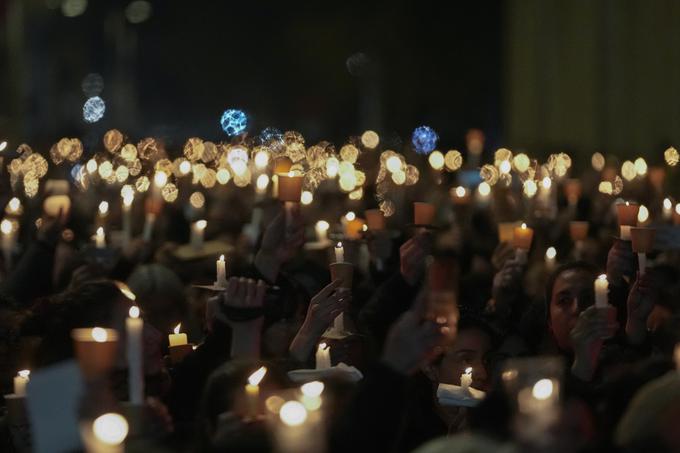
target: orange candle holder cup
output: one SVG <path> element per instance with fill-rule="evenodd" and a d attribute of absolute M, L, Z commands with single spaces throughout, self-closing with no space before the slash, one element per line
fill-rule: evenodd
<path fill-rule="evenodd" d="M 278 192 L 279 201 L 300 203 L 301 200 L 303 175 L 292 175 L 289 173 L 277 173 L 279 183 Z"/>
<path fill-rule="evenodd" d="M 584 240 L 588 237 L 589 223 L 586 221 L 569 221 L 569 232 L 571 240 L 576 243 Z"/>
<path fill-rule="evenodd" d="M 362 237 L 363 228 L 365 224 L 363 219 L 357 218 L 352 220 L 345 223 L 344 231 L 346 239 L 354 240 L 358 240 Z"/>
<path fill-rule="evenodd" d="M 170 360 L 173 365 L 176 365 L 182 362 L 186 356 L 190 354 L 193 350 L 193 344 L 187 343 L 188 344 L 183 344 L 169 347 L 169 352 Z"/>
<path fill-rule="evenodd" d="M 534 232 L 532 228 L 527 227 L 525 223 L 521 225 L 523 226 L 515 227 L 513 231 L 513 247 L 517 249 L 528 251 L 531 247 Z"/>
<path fill-rule="evenodd" d="M 287 157 L 279 157 L 274 160 L 273 169 L 273 174 L 287 174 L 290 170 L 292 166 L 292 161 Z"/>
<path fill-rule="evenodd" d="M 370 209 L 365 211 L 366 223 L 369 231 L 380 231 L 386 229 L 386 223 L 385 218 L 383 212 L 379 209 Z"/>
<path fill-rule="evenodd" d="M 639 204 L 634 202 L 626 202 L 624 203 L 618 203 L 616 207 L 618 222 L 620 226 L 633 226 L 637 225 L 637 221 L 639 208 Z"/>
<path fill-rule="evenodd" d="M 433 225 L 435 214 L 435 206 L 429 203 L 421 202 L 414 202 L 414 224 L 418 226 L 429 226 Z"/>
<path fill-rule="evenodd" d="M 513 243 L 514 235 L 514 229 L 519 225 L 515 222 L 502 222 L 498 224 L 498 232 L 499 242 L 509 243 Z"/>
<path fill-rule="evenodd" d="M 87 379 L 100 377 L 106 374 L 114 367 L 117 355 L 118 341 L 118 333 L 115 329 L 96 328 L 79 328 L 71 330 L 71 336 L 73 340 L 75 353 L 77 359 L 83 376 Z"/>
<path fill-rule="evenodd" d="M 348 289 L 352 289 L 353 275 L 353 266 L 351 263 L 341 262 L 337 262 L 329 265 L 331 276 L 332 281 L 341 280 L 339 288 Z"/>

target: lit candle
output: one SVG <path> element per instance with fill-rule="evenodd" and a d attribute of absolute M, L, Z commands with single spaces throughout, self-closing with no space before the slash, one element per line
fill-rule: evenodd
<path fill-rule="evenodd" d="M 259 384 L 262 380 L 267 372 L 267 368 L 263 366 L 249 376 L 248 383 L 245 388 L 246 396 L 246 407 L 247 405 L 246 417 L 252 419 L 257 418 L 260 411 L 259 408 L 260 404 L 259 399 Z"/>
<path fill-rule="evenodd" d="M 457 186 L 456 188 L 451 190 L 452 199 L 454 204 L 459 205 L 465 205 L 470 201 L 470 197 L 468 191 L 465 187 L 461 186 Z"/>
<path fill-rule="evenodd" d="M 143 242 L 150 242 L 152 238 L 152 234 L 154 226 L 156 219 L 156 214 L 151 212 L 147 212 L 145 218 L 145 222 L 143 232 Z"/>
<path fill-rule="evenodd" d="M 13 197 L 8 203 L 5 209 L 6 214 L 16 216 L 20 215 L 22 211 L 21 201 L 16 197 Z"/>
<path fill-rule="evenodd" d="M 662 213 L 663 215 L 663 219 L 667 221 L 672 219 L 673 211 L 673 206 L 672 202 L 669 198 L 665 198 L 663 201 L 663 209 Z"/>
<path fill-rule="evenodd" d="M 287 202 L 300 203 L 301 200 L 303 175 L 295 175 L 291 170 L 286 174 L 278 174 L 278 197 L 280 201 Z"/>
<path fill-rule="evenodd" d="M 190 243 L 193 248 L 197 249 L 201 249 L 204 244 L 204 232 L 207 226 L 207 220 L 199 220 L 191 224 L 191 234 Z"/>
<path fill-rule="evenodd" d="M 620 203 L 616 205 L 618 221 L 620 228 L 620 238 L 627 241 L 630 240 L 630 227 L 636 225 L 638 216 L 639 206 L 637 203 L 632 203 L 627 201 L 624 203 Z"/>
<path fill-rule="evenodd" d="M 126 196 L 122 197 L 122 213 L 123 235 L 123 239 L 124 245 L 130 244 L 131 236 L 131 210 L 132 204 L 134 200 L 134 193 Z"/>
<path fill-rule="evenodd" d="M 462 373 L 460 379 L 461 389 L 464 391 L 469 391 L 469 389 L 472 383 L 472 371 L 473 371 L 472 367 L 468 367 L 463 374 Z"/>
<path fill-rule="evenodd" d="M 11 267 L 12 261 L 12 255 L 14 247 L 14 227 L 13 222 L 7 219 L 3 219 L 0 223 L 0 231 L 2 234 L 2 248 L 4 260 L 5 268 L 7 269 Z"/>
<path fill-rule="evenodd" d="M 188 345 L 187 333 L 180 333 L 181 323 L 174 328 L 174 333 L 169 335 L 169 347 Z"/>
<path fill-rule="evenodd" d="M 129 316 L 126 320 L 126 350 L 128 365 L 128 380 L 129 400 L 132 404 L 137 405 L 143 404 L 144 394 L 143 351 L 143 321 L 140 317 L 140 309 L 136 306 L 132 306 L 129 311 Z"/>
<path fill-rule="evenodd" d="M 105 235 L 104 228 L 100 226 L 100 227 L 97 228 L 95 236 L 95 245 L 97 249 L 105 249 L 106 247 L 106 240 Z"/>
<path fill-rule="evenodd" d="M 30 370 L 22 370 L 17 373 L 13 380 L 14 388 L 14 395 L 19 396 L 26 396 L 26 386 L 29 381 Z"/>
<path fill-rule="evenodd" d="M 301 401 L 307 410 L 312 411 L 316 411 L 321 407 L 322 403 L 321 395 L 325 387 L 324 383 L 319 381 L 312 381 L 301 386 L 300 391 L 301 389 L 302 396 Z"/>
<path fill-rule="evenodd" d="M 315 357 L 316 369 L 318 370 L 331 368 L 330 348 L 326 343 L 322 342 L 318 346 Z"/>
<path fill-rule="evenodd" d="M 555 266 L 556 258 L 557 253 L 555 247 L 550 247 L 546 250 L 545 257 L 545 264 L 548 271 L 553 270 Z"/>
<path fill-rule="evenodd" d="M 108 216 L 109 208 L 109 203 L 106 201 L 101 201 L 98 208 L 100 218 L 104 219 Z"/>
<path fill-rule="evenodd" d="M 226 264 L 224 255 L 221 255 L 219 259 L 216 262 L 216 270 L 217 276 L 216 280 L 215 285 L 222 288 L 226 288 L 227 284 L 226 273 Z"/>
<path fill-rule="evenodd" d="M 316 231 L 317 242 L 324 243 L 328 241 L 327 233 L 330 226 L 328 222 L 324 220 L 319 220 L 315 225 L 315 233 Z"/>
<path fill-rule="evenodd" d="M 363 219 L 357 218 L 356 217 L 351 220 L 344 222 L 344 231 L 346 238 L 353 240 L 357 240 L 361 238 L 361 234 L 364 230 L 364 223 Z"/>
<path fill-rule="evenodd" d="M 606 308 L 608 305 L 608 289 L 609 285 L 606 274 L 602 274 L 594 281 L 595 299 L 595 306 L 598 308 Z"/>
<path fill-rule="evenodd" d="M 109 372 L 115 364 L 118 356 L 117 348 L 118 344 L 118 332 L 113 329 L 107 329 L 100 327 L 86 328 L 72 329 L 71 336 L 74 341 L 75 354 L 78 360 L 81 370 L 86 378 L 97 378 L 102 376 Z"/>
<path fill-rule="evenodd" d="M 53 195 L 46 198 L 43 203 L 43 211 L 48 217 L 57 218 L 59 215 L 60 210 L 63 216 L 67 216 L 69 213 L 71 205 L 71 199 L 66 195 Z"/>
<path fill-rule="evenodd" d="M 525 223 L 522 223 L 520 227 L 514 228 L 513 235 L 513 245 L 516 250 L 516 256 L 521 263 L 526 263 L 527 259 L 528 252 L 531 247 L 533 236 L 533 229 L 527 227 Z"/>
<path fill-rule="evenodd" d="M 652 228 L 633 228 L 630 229 L 633 252 L 637 253 L 638 257 L 639 268 L 640 274 L 644 274 L 646 270 L 647 259 L 646 258 L 646 254 L 652 251 L 653 248 L 656 230 Z"/>
<path fill-rule="evenodd" d="M 343 246 L 341 242 L 340 243 L 339 241 L 335 247 L 335 257 L 336 263 L 340 263 L 344 262 L 344 250 Z"/>
<path fill-rule="evenodd" d="M 116 452 L 123 452 L 124 448 L 123 444 L 129 432 L 129 426 L 127 421 L 122 415 L 114 413 L 107 413 L 96 418 L 92 425 L 92 432 L 95 438 L 98 442 L 93 445 L 89 445 L 90 448 L 86 448 L 87 451 Z"/>

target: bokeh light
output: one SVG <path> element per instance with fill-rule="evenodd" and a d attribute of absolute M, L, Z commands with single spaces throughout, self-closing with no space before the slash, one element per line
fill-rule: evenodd
<path fill-rule="evenodd" d="M 220 123 L 222 128 L 228 135 L 233 136 L 244 132 L 247 126 L 247 116 L 243 111 L 235 109 L 229 109 L 224 111 L 221 117 Z"/>
<path fill-rule="evenodd" d="M 93 123 L 99 121 L 104 115 L 106 108 L 105 103 L 102 98 L 98 96 L 94 96 L 86 100 L 83 106 L 83 117 L 85 121 L 89 123 Z"/>
<path fill-rule="evenodd" d="M 363 133 L 361 137 L 361 141 L 363 146 L 369 149 L 374 149 L 379 145 L 380 139 L 379 135 L 375 132 L 371 130 L 368 130 Z"/>
<path fill-rule="evenodd" d="M 76 17 L 84 13 L 87 8 L 88 0 L 62 0 L 61 6 L 62 14 L 67 17 Z"/>
<path fill-rule="evenodd" d="M 605 158 L 601 153 L 597 152 L 592 155 L 591 160 L 591 164 L 593 168 L 597 171 L 601 171 L 604 169 L 605 163 L 606 163 Z"/>
<path fill-rule="evenodd" d="M 420 126 L 413 131 L 412 138 L 412 143 L 416 152 L 420 154 L 428 154 L 435 149 L 439 137 L 434 130 L 427 126 Z"/>
<path fill-rule="evenodd" d="M 143 22 L 147 20 L 151 15 L 152 10 L 152 6 L 150 2 L 143 0 L 135 0 L 128 5 L 125 10 L 125 15 L 128 21 L 133 24 L 138 24 Z"/>

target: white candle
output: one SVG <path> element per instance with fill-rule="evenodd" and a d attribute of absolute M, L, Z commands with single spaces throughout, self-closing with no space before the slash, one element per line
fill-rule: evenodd
<path fill-rule="evenodd" d="M 13 382 L 14 386 L 14 395 L 19 396 L 26 396 L 26 386 L 29 381 L 30 370 L 20 370 L 14 378 Z"/>
<path fill-rule="evenodd" d="M 108 215 L 109 207 L 109 203 L 106 201 L 101 201 L 98 208 L 100 218 L 105 219 Z"/>
<path fill-rule="evenodd" d="M 608 288 L 609 284 L 607 278 L 605 274 L 601 274 L 594 282 L 595 298 L 595 306 L 599 308 L 606 308 L 608 305 Z"/>
<path fill-rule="evenodd" d="M 105 249 L 106 247 L 106 242 L 104 228 L 100 226 L 96 231 L 95 240 L 95 245 L 97 249 Z"/>
<path fill-rule="evenodd" d="M 259 384 L 264 377 L 267 371 L 267 367 L 261 367 L 248 377 L 248 383 L 245 388 L 246 394 L 247 418 L 256 418 L 259 413 Z"/>
<path fill-rule="evenodd" d="M 321 243 L 326 242 L 328 239 L 327 233 L 330 226 L 328 222 L 324 220 L 319 220 L 315 225 L 315 229 L 317 241 Z"/>
<path fill-rule="evenodd" d="M 136 306 L 132 306 L 129 311 L 129 316 L 126 320 L 126 349 L 128 365 L 128 380 L 129 400 L 132 404 L 137 405 L 143 404 L 144 394 L 143 351 L 143 344 L 142 340 L 143 328 L 143 321 L 140 317 L 140 309 Z"/>
<path fill-rule="evenodd" d="M 156 214 L 152 213 L 146 213 L 145 222 L 143 232 L 143 238 L 144 242 L 150 242 L 152 238 L 152 234 L 154 226 L 156 219 Z"/>
<path fill-rule="evenodd" d="M 555 265 L 557 252 L 556 251 L 555 247 L 550 247 L 546 250 L 545 257 L 545 264 L 547 269 L 550 270 L 554 269 Z"/>
<path fill-rule="evenodd" d="M 671 220 L 673 212 L 673 206 L 672 202 L 669 198 L 665 198 L 663 201 L 663 212 L 662 210 L 664 220 Z"/>
<path fill-rule="evenodd" d="M 338 242 L 335 248 L 335 258 L 337 263 L 341 263 L 344 262 L 344 250 L 343 246 L 341 242 Z"/>
<path fill-rule="evenodd" d="M 325 344 L 327 343 L 320 343 L 316 352 L 315 361 L 317 370 L 331 368 L 330 347 Z"/>
<path fill-rule="evenodd" d="M 226 288 L 227 284 L 226 273 L 226 264 L 224 255 L 221 255 L 219 259 L 216 262 L 216 272 L 217 276 L 216 280 L 215 285 L 222 288 Z"/>
<path fill-rule="evenodd" d="M 11 268 L 12 254 L 14 247 L 14 226 L 12 222 L 7 219 L 3 219 L 0 223 L 0 231 L 2 234 L 2 248 L 4 260 L 5 267 L 6 269 Z"/>
<path fill-rule="evenodd" d="M 204 232 L 207 225 L 207 220 L 199 220 L 191 224 L 191 236 L 190 243 L 193 248 L 197 249 L 201 249 L 204 244 Z"/>
<path fill-rule="evenodd" d="M 169 347 L 188 345 L 188 339 L 186 333 L 180 333 L 181 322 L 174 329 L 174 333 L 168 335 L 169 341 Z"/>
<path fill-rule="evenodd" d="M 460 381 L 462 390 L 465 391 L 469 391 L 469 389 L 472 383 L 472 371 L 473 371 L 472 367 L 467 367 L 462 375 L 461 373 Z"/>
<path fill-rule="evenodd" d="M 131 236 L 131 210 L 132 204 L 134 200 L 134 195 L 130 195 L 122 198 L 122 213 L 123 235 L 123 239 L 124 245 L 130 244 Z"/>

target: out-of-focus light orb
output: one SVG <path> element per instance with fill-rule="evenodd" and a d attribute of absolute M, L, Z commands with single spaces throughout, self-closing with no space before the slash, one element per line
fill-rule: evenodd
<path fill-rule="evenodd" d="M 106 201 L 101 201 L 98 208 L 100 216 L 105 216 L 108 214 L 109 208 L 109 203 Z"/>
<path fill-rule="evenodd" d="M 87 99 L 83 106 L 83 117 L 86 122 L 90 123 L 94 123 L 100 120 L 104 115 L 106 108 L 105 103 L 102 98 L 98 96 L 94 96 Z"/>
<path fill-rule="evenodd" d="M 530 160 L 527 155 L 523 153 L 519 153 L 514 157 L 512 162 L 515 168 L 518 172 L 523 173 L 528 170 L 530 164 Z"/>
<path fill-rule="evenodd" d="M 170 203 L 174 202 L 178 198 L 179 192 L 178 188 L 172 183 L 168 183 L 162 188 L 161 193 L 163 198 L 166 202 Z"/>
<path fill-rule="evenodd" d="M 13 225 L 11 221 L 7 219 L 3 219 L 0 223 L 0 232 L 1 232 L 6 235 L 10 234 L 13 230 Z"/>
<path fill-rule="evenodd" d="M 116 180 L 120 183 L 124 182 L 128 179 L 129 175 L 129 169 L 125 165 L 121 165 L 116 169 L 115 174 Z"/>
<path fill-rule="evenodd" d="M 552 179 L 548 176 L 547 176 L 542 179 L 541 184 L 542 188 L 546 190 L 550 189 L 552 185 Z"/>
<path fill-rule="evenodd" d="M 300 403 L 296 401 L 288 401 L 282 405 L 280 409 L 279 414 L 281 420 L 284 424 L 292 427 L 300 425 L 306 421 L 307 417 L 307 411 L 304 406 Z"/>
<path fill-rule="evenodd" d="M 677 150 L 673 147 L 669 147 L 664 153 L 664 158 L 666 162 L 669 166 L 676 166 L 680 160 L 680 155 Z"/>
<path fill-rule="evenodd" d="M 12 214 L 17 213 L 21 210 L 21 202 L 18 197 L 13 197 L 8 203 L 5 211 Z"/>
<path fill-rule="evenodd" d="M 357 189 L 351 192 L 350 192 L 348 196 L 350 200 L 359 200 L 363 198 L 363 187 L 362 189 L 361 187 Z M 366 227 L 366 225 L 363 226 Z"/>
<path fill-rule="evenodd" d="M 399 171 L 401 171 L 402 167 L 402 160 L 397 156 L 391 156 L 386 160 L 385 164 L 385 168 L 392 173 Z"/>
<path fill-rule="evenodd" d="M 8 143 L 7 141 L 1 141 L 0 144 L 0 152 L 4 151 L 7 147 Z"/>
<path fill-rule="evenodd" d="M 260 140 L 264 143 L 268 143 L 274 141 L 279 141 L 283 140 L 283 133 L 279 130 L 275 128 L 271 127 L 266 127 L 260 134 Z"/>
<path fill-rule="evenodd" d="M 642 176 L 646 174 L 648 170 L 648 166 L 644 158 L 640 157 L 638 157 L 634 162 L 634 166 L 637 174 L 638 176 Z"/>
<path fill-rule="evenodd" d="M 260 150 L 255 154 L 254 159 L 255 166 L 259 169 L 263 169 L 264 168 L 268 165 L 269 159 L 269 153 L 263 150 Z"/>
<path fill-rule="evenodd" d="M 84 13 L 87 8 L 87 0 L 62 0 L 61 6 L 62 14 L 67 17 L 76 17 Z"/>
<path fill-rule="evenodd" d="M 219 184 L 224 185 L 228 183 L 231 178 L 230 172 L 225 168 L 221 168 L 217 170 L 216 175 L 216 179 Z"/>
<path fill-rule="evenodd" d="M 308 205 L 312 203 L 313 201 L 313 196 L 312 192 L 308 191 L 303 191 L 301 194 L 301 203 L 304 205 Z"/>
<path fill-rule="evenodd" d="M 356 177 L 353 172 L 349 173 L 346 173 L 340 176 L 338 183 L 342 191 L 346 192 L 350 192 L 354 190 L 356 186 Z"/>
<path fill-rule="evenodd" d="M 107 161 L 102 162 L 98 167 L 98 172 L 101 178 L 106 179 L 110 177 L 113 173 L 113 166 L 111 162 L 107 160 Z"/>
<path fill-rule="evenodd" d="M 399 185 L 403 185 L 406 181 L 406 174 L 403 170 L 399 170 L 391 174 L 391 178 L 395 184 Z"/>
<path fill-rule="evenodd" d="M 491 188 L 489 184 L 484 181 L 478 185 L 478 189 L 477 189 L 480 195 L 484 196 L 488 196 L 491 192 Z"/>
<path fill-rule="evenodd" d="M 356 214 L 352 211 L 348 211 L 345 216 L 345 220 L 350 221 L 350 222 L 355 220 L 356 218 Z"/>
<path fill-rule="evenodd" d="M 510 173 L 512 166 L 510 161 L 508 160 L 502 160 L 499 165 L 499 172 L 502 174 L 506 174 Z"/>
<path fill-rule="evenodd" d="M 100 74 L 96 73 L 88 73 L 83 79 L 81 83 L 81 88 L 83 92 L 88 98 L 92 97 L 97 96 L 101 93 L 104 87 L 104 82 L 103 78 Z"/>
<path fill-rule="evenodd" d="M 427 126 L 420 126 L 413 131 L 412 138 L 412 143 L 416 152 L 420 154 L 428 154 L 435 149 L 439 137 L 434 130 Z"/>
<path fill-rule="evenodd" d="M 205 203 L 205 197 L 203 193 L 196 191 L 191 194 L 189 198 L 190 203 L 192 207 L 196 209 L 200 209 L 204 207 Z"/>
<path fill-rule="evenodd" d="M 503 161 L 508 160 L 506 161 L 510 161 L 513 159 L 513 155 L 512 151 L 506 148 L 500 148 L 495 151 L 494 156 L 494 162 L 497 166 L 498 165 Z"/>
<path fill-rule="evenodd" d="M 231 165 L 233 171 L 235 175 L 239 176 L 243 176 L 246 173 L 247 169 L 247 165 L 244 161 L 240 160 L 235 160 Z"/>
<path fill-rule="evenodd" d="M 142 193 L 147 191 L 148 190 L 150 186 L 150 182 L 149 178 L 145 176 L 140 176 L 135 182 L 135 187 L 137 191 L 138 192 Z"/>
<path fill-rule="evenodd" d="M 599 192 L 605 194 L 609 195 L 613 194 L 613 187 L 611 182 L 609 181 L 601 181 L 599 184 L 598 188 Z"/>
<path fill-rule="evenodd" d="M 550 246 L 546 251 L 545 256 L 550 259 L 554 259 L 556 257 L 557 253 L 555 247 Z"/>
<path fill-rule="evenodd" d="M 639 207 L 637 219 L 639 223 L 643 223 L 647 221 L 649 218 L 649 210 L 644 205 L 640 205 Z"/>
<path fill-rule="evenodd" d="M 161 171 L 156 171 L 154 175 L 154 185 L 159 188 L 163 187 L 167 184 L 168 180 L 168 176 L 165 172 Z"/>
<path fill-rule="evenodd" d="M 551 397 L 553 393 L 554 387 L 552 380 L 548 379 L 541 379 L 535 383 L 532 389 L 532 395 L 535 399 L 540 400 L 545 400 Z"/>
<path fill-rule="evenodd" d="M 180 163 L 179 168 L 179 170 L 182 175 L 186 175 L 190 172 L 192 167 L 190 162 L 188 160 L 184 160 Z"/>
<path fill-rule="evenodd" d="M 668 210 L 672 209 L 672 202 L 669 198 L 665 198 L 663 201 L 663 205 L 664 209 Z"/>
<path fill-rule="evenodd" d="M 637 175 L 636 168 L 635 170 L 635 166 L 632 161 L 626 160 L 622 165 L 621 170 L 621 174 L 625 180 L 630 181 L 634 179 Z"/>
<path fill-rule="evenodd" d="M 232 136 L 237 135 L 245 131 L 247 124 L 247 116 L 243 111 L 235 109 L 229 109 L 223 112 L 220 122 L 222 128 L 228 135 Z"/>
<path fill-rule="evenodd" d="M 444 157 L 444 161 L 446 168 L 450 171 L 455 171 L 459 169 L 463 164 L 463 160 L 462 156 L 460 152 L 456 150 L 449 150 Z"/>
<path fill-rule="evenodd" d="M 454 191 L 456 197 L 461 198 L 465 197 L 466 193 L 467 193 L 466 189 L 462 186 L 457 186 Z"/>
<path fill-rule="evenodd" d="M 598 171 L 602 171 L 604 169 L 605 163 L 606 163 L 605 158 L 601 153 L 597 152 L 592 155 L 591 160 L 591 164 L 594 170 Z"/>
<path fill-rule="evenodd" d="M 445 161 L 444 155 L 439 151 L 432 151 L 428 157 L 428 161 L 431 167 L 435 170 L 440 170 L 444 167 Z"/>
<path fill-rule="evenodd" d="M 147 20 L 151 15 L 152 10 L 152 6 L 150 2 L 143 0 L 135 0 L 128 5 L 125 10 L 125 15 L 127 19 L 130 23 L 135 24 L 141 23 Z"/>
<path fill-rule="evenodd" d="M 114 446 L 122 443 L 128 435 L 129 426 L 127 420 L 121 415 L 114 413 L 107 413 L 95 419 L 92 426 L 93 432 L 96 438 L 100 441 L 108 445 Z"/>
<path fill-rule="evenodd" d="M 333 178 L 338 175 L 340 163 L 337 158 L 333 157 L 330 157 L 326 162 L 326 174 L 329 178 Z"/>
<path fill-rule="evenodd" d="M 125 198 L 134 197 L 134 189 L 132 185 L 128 184 L 125 184 L 121 189 L 120 194 L 122 198 Z"/>
<path fill-rule="evenodd" d="M 256 182 L 256 188 L 261 191 L 263 191 L 268 187 L 269 183 L 269 176 L 265 174 L 262 174 L 257 177 Z"/>
<path fill-rule="evenodd" d="M 526 196 L 530 198 L 534 196 L 536 193 L 538 189 L 538 187 L 535 181 L 531 179 L 524 181 L 523 187 L 523 191 Z"/>
<path fill-rule="evenodd" d="M 379 145 L 380 139 L 379 135 L 375 131 L 367 130 L 362 134 L 361 138 L 361 142 L 363 146 L 369 149 L 374 149 Z"/>
<path fill-rule="evenodd" d="M 680 215 L 680 203 L 677 203 L 675 206 L 675 212 Z"/>
<path fill-rule="evenodd" d="M 351 162 L 345 161 L 341 161 L 339 167 L 339 173 L 341 177 L 347 174 L 354 173 L 355 173 L 355 169 L 353 164 Z"/>
<path fill-rule="evenodd" d="M 345 144 L 340 150 L 340 156 L 343 161 L 347 161 L 353 164 L 355 163 L 359 155 L 359 151 L 357 147 L 351 144 Z"/>

